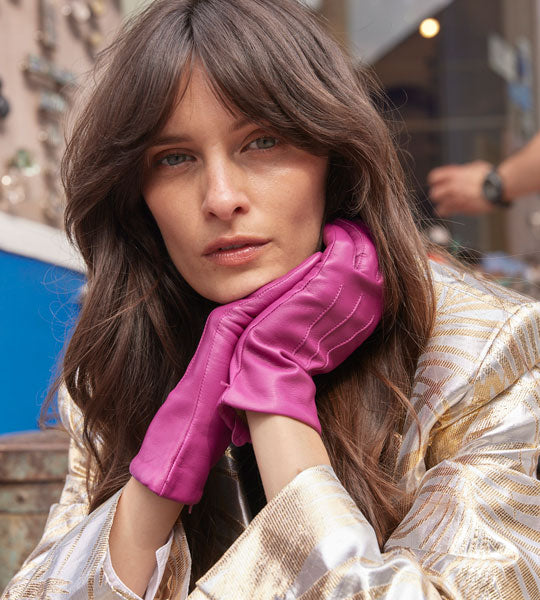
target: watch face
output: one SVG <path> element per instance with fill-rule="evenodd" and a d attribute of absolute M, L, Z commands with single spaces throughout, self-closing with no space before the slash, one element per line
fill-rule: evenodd
<path fill-rule="evenodd" d="M 502 181 L 498 173 L 493 170 L 486 177 L 483 183 L 483 193 L 486 198 L 490 203 L 495 204 L 500 204 L 504 202 L 502 197 L 503 193 Z"/>
<path fill-rule="evenodd" d="M 497 186 L 493 184 L 494 183 L 489 180 L 485 180 L 483 192 L 487 199 L 492 202 L 498 198 L 499 192 Z"/>

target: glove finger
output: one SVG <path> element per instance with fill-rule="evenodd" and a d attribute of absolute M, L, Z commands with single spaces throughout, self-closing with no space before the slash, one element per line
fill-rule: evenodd
<path fill-rule="evenodd" d="M 380 319 L 382 308 L 382 277 L 379 272 L 376 251 L 368 229 L 362 224 L 353 223 L 339 219 L 334 226 L 348 235 L 348 242 L 340 242 L 354 245 L 356 269 L 349 262 L 349 267 L 342 265 L 340 270 L 344 276 L 341 280 L 336 279 L 334 286 L 323 284 L 326 295 L 326 304 L 310 322 L 302 339 L 293 352 L 302 362 L 308 371 L 325 372 L 329 365 L 343 360 L 371 334 Z M 340 231 L 330 227 L 328 239 L 340 238 Z M 313 294 L 320 303 L 325 295 L 321 290 L 312 290 Z M 312 284 L 319 286 L 321 282 L 318 277 Z M 318 340 L 315 348 L 309 341 Z M 337 254 L 340 250 L 331 249 L 332 254 Z M 346 240 L 345 236 L 341 236 L 341 240 Z M 330 352 L 334 359 L 330 361 Z"/>
<path fill-rule="evenodd" d="M 355 262 L 354 266 L 357 270 L 363 267 L 363 263 L 362 259 L 366 256 L 368 250 L 375 246 L 372 236 L 368 228 L 362 222 L 351 222 L 343 219 L 339 219 L 335 222 L 347 232 L 353 243 L 355 248 Z M 375 267 L 378 268 L 378 262 L 376 261 Z"/>
<path fill-rule="evenodd" d="M 264 309 L 282 296 L 289 290 L 293 288 L 296 284 L 303 280 L 306 275 L 321 261 L 322 252 L 316 252 L 305 260 L 299 265 L 281 277 L 267 284 L 254 292 L 246 298 L 238 301 L 240 307 L 253 319 L 257 315 Z"/>
<path fill-rule="evenodd" d="M 345 358 L 348 354 L 345 349 L 351 344 L 356 347 L 369 337 L 374 330 L 382 315 L 383 297 L 382 277 L 375 277 L 361 270 L 346 286 L 340 285 L 331 301 L 320 315 L 310 323 L 301 342 L 295 349 L 294 354 L 302 353 L 307 361 L 306 368 L 310 371 L 317 356 L 321 358 L 315 361 L 325 369 L 329 363 L 327 359 L 331 352 L 337 356 L 343 354 Z M 317 340 L 316 348 L 310 347 L 310 340 Z M 351 330 L 351 335 L 343 335 L 347 330 Z"/>
<path fill-rule="evenodd" d="M 317 271 L 310 277 L 305 279 L 305 290 L 310 293 L 305 296 L 305 301 L 310 302 L 310 298 L 317 305 L 326 304 L 325 313 L 335 299 L 340 282 L 346 281 L 348 288 L 355 283 L 356 275 L 365 272 L 369 279 L 377 278 L 378 263 L 374 244 L 359 225 L 339 220 L 325 226 L 324 233 L 325 249 Z M 346 223 L 345 227 L 340 226 Z"/>
<path fill-rule="evenodd" d="M 354 267 L 356 259 L 356 250 L 354 242 L 347 230 L 340 226 L 339 222 L 335 222 L 326 225 L 323 234 L 323 239 L 326 246 L 321 263 L 322 263 L 320 274 L 323 278 L 326 278 L 326 273 L 340 272 L 345 268 Z"/>
<path fill-rule="evenodd" d="M 350 312 L 343 318 L 343 311 L 338 308 L 335 312 L 340 320 L 334 322 L 330 313 L 328 319 L 330 327 L 327 327 L 326 332 L 316 332 L 317 342 L 316 347 L 311 349 L 311 354 L 305 361 L 305 369 L 313 374 L 324 373 L 333 369 L 336 364 L 340 364 L 344 360 L 371 335 L 380 319 L 380 313 L 365 304 L 371 301 L 360 295 L 352 307 L 347 306 Z"/>
<path fill-rule="evenodd" d="M 375 246 L 371 233 L 365 224 L 358 222 L 347 221 L 343 219 L 338 219 L 331 224 L 332 228 L 328 232 L 338 245 L 330 252 L 340 257 L 340 260 L 344 260 L 346 255 L 348 256 L 348 251 L 352 252 L 353 258 L 353 267 L 357 270 L 363 268 L 363 258 L 367 255 L 376 255 L 376 253 L 370 252 Z M 378 262 L 375 260 L 375 269 L 378 269 Z"/>
<path fill-rule="evenodd" d="M 355 248 L 351 238 L 345 230 L 338 225 L 328 223 L 324 230 L 324 238 L 327 246 L 321 259 L 296 287 L 290 289 L 273 303 L 257 314 L 253 322 L 247 329 L 246 333 L 263 320 L 272 319 L 272 315 L 275 310 L 279 311 L 280 319 L 274 326 L 280 328 L 288 322 L 296 322 L 296 329 L 305 329 L 306 333 L 296 350 L 300 349 L 306 341 L 312 328 L 322 319 L 338 297 L 341 281 L 351 280 L 351 273 L 355 273 L 353 268 L 355 253 Z M 298 312 L 298 302 L 304 305 L 305 310 Z M 236 353 L 241 355 L 243 343 L 236 349 Z"/>
<path fill-rule="evenodd" d="M 345 231 L 335 224 L 326 224 L 323 235 L 326 246 L 324 253 L 318 252 L 312 255 L 286 274 L 264 286 L 246 298 L 238 301 L 242 310 L 253 319 L 273 303 L 279 300 L 300 284 L 305 288 L 312 280 L 326 277 L 323 270 L 326 263 L 330 262 L 328 271 L 335 269 L 332 263 L 346 260 L 345 255 L 349 254 L 350 264 L 354 264 L 354 247 L 350 238 Z"/>

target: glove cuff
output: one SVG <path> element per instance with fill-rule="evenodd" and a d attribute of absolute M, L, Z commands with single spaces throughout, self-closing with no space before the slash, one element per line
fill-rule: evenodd
<path fill-rule="evenodd" d="M 235 412 L 238 410 L 280 415 L 295 419 L 313 428 L 320 434 L 321 428 L 317 413 L 315 401 L 315 385 L 311 377 L 301 369 L 297 368 L 293 372 L 287 373 L 282 371 L 278 373 L 273 369 L 261 369 L 256 373 L 251 373 L 251 368 L 246 368 L 239 372 L 221 397 L 218 409 L 221 416 L 227 425 L 232 431 L 232 441 L 237 447 L 251 441 L 249 429 L 244 420 Z"/>

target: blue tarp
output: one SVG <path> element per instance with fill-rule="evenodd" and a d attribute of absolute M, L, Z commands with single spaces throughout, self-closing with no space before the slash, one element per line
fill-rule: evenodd
<path fill-rule="evenodd" d="M 0 433 L 36 429 L 41 405 L 56 371 L 56 365 L 66 340 L 78 314 L 78 296 L 85 279 L 82 274 L 36 260 L 0 251 L 0 404 L 1 408 Z"/>

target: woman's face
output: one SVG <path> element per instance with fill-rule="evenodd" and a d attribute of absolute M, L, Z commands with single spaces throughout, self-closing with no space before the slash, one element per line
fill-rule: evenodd
<path fill-rule="evenodd" d="M 188 284 L 204 297 L 219 303 L 226 303 L 245 296 L 289 271 L 317 250 L 324 210 L 328 158 L 315 156 L 285 142 L 270 131 L 227 111 L 212 92 L 203 70 L 195 69 L 185 94 L 153 146 L 149 150 L 142 194 L 160 229 L 171 259 Z"/>

